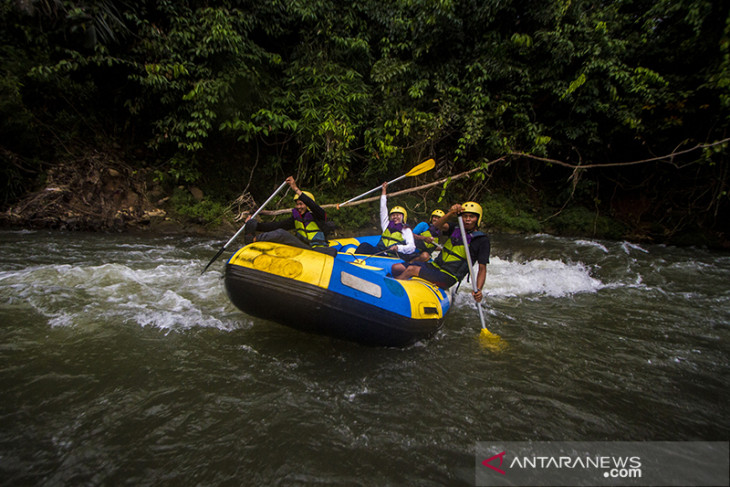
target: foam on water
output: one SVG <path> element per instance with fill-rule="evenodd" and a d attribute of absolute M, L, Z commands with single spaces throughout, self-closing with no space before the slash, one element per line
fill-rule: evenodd
<path fill-rule="evenodd" d="M 87 240 L 65 239 L 61 241 L 30 241 L 22 246 L 6 248 L 8 259 L 0 276 L 0 304 L 20 312 L 25 309 L 45 317 L 50 326 L 97 327 L 112 324 L 133 324 L 170 331 L 207 327 L 228 330 L 251 326 L 253 319 L 238 311 L 226 297 L 219 272 L 212 270 L 199 275 L 217 244 L 199 240 L 171 239 L 130 242 L 123 240 L 107 245 L 106 239 L 99 239 L 98 245 L 91 248 Z M 708 289 L 715 278 L 721 280 L 728 264 L 720 258 L 703 261 L 695 251 L 684 258 L 653 245 L 650 251 L 633 243 L 559 239 L 544 234 L 496 245 L 488 267 L 484 293 L 491 299 L 526 297 L 531 300 L 568 297 L 578 294 L 624 289 L 628 292 L 647 292 L 652 296 L 668 294 L 684 299 L 697 289 L 686 289 L 680 284 L 687 277 L 709 280 Z M 456 304 L 473 303 L 470 299 L 462 300 L 471 290 L 470 282 L 462 282 Z M 26 257 L 27 245 L 35 246 Z"/>
<path fill-rule="evenodd" d="M 622 247 L 626 254 L 630 254 L 632 249 L 633 250 L 637 250 L 644 253 L 648 253 L 648 250 L 647 250 L 636 244 L 633 244 L 629 242 L 624 241 L 622 244 Z"/>
<path fill-rule="evenodd" d="M 585 240 L 577 240 L 574 244 L 581 246 L 593 247 L 600 250 L 605 253 L 609 253 L 609 251 L 606 246 L 598 242 Z"/>
<path fill-rule="evenodd" d="M 92 327 L 102 323 L 135 323 L 141 326 L 151 326 L 166 330 L 177 330 L 195 327 L 211 327 L 226 330 L 241 327 L 241 320 L 225 319 L 235 310 L 225 296 L 218 275 L 213 272 L 200 276 L 200 262 L 193 260 L 161 264 L 146 268 L 135 268 L 124 264 L 114 263 L 92 266 L 63 264 L 34 266 L 19 270 L 0 273 L 0 290 L 5 304 L 26 305 L 47 319 L 50 326 L 73 326 Z"/>
<path fill-rule="evenodd" d="M 514 262 L 503 260 L 498 257 L 492 257 L 488 269 L 484 290 L 488 296 L 506 297 L 536 295 L 559 297 L 580 293 L 589 293 L 596 292 L 604 286 L 600 280 L 591 276 L 590 269 L 581 263 L 567 263 L 557 260 L 540 259 L 523 262 Z"/>
<path fill-rule="evenodd" d="M 50 326 L 68 326 L 93 327 L 110 323 L 123 324 L 134 323 L 143 327 L 155 327 L 166 331 L 183 330 L 195 327 L 209 327 L 226 330 L 247 326 L 245 317 L 237 312 L 226 296 L 218 273 L 210 272 L 200 275 L 201 264 L 199 260 L 153 257 L 148 254 L 143 258 L 133 258 L 122 263 L 109 263 L 98 265 L 70 264 L 36 265 L 17 270 L 0 272 L 0 289 L 4 303 L 29 307 L 47 319 Z M 603 282 L 591 276 L 590 268 L 580 263 L 568 263 L 558 260 L 542 259 L 514 262 L 493 256 L 488 271 L 484 294 L 494 297 L 535 296 L 558 297 L 587 292 L 595 292 L 603 287 Z M 468 293 L 472 286 L 465 281 L 459 292 Z"/>

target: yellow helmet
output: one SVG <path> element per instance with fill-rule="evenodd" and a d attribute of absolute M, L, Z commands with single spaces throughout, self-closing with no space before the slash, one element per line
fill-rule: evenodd
<path fill-rule="evenodd" d="M 469 213 L 473 213 L 478 215 L 478 219 L 477 226 L 481 224 L 483 213 L 482 207 L 478 203 L 471 201 L 462 204 L 462 212 Z"/>
<path fill-rule="evenodd" d="M 444 211 L 440 210 L 441 209 L 436 209 L 430 214 L 431 218 L 435 216 L 439 218 L 443 217 L 445 215 Z"/>
<path fill-rule="evenodd" d="M 389 215 L 395 213 L 401 213 L 403 216 L 403 223 L 405 223 L 407 219 L 407 212 L 403 207 L 399 206 L 396 206 L 390 209 Z"/>
<path fill-rule="evenodd" d="M 306 195 L 313 201 L 315 201 L 315 199 L 312 193 L 307 191 L 302 191 L 302 193 Z M 298 200 L 300 195 L 296 195 L 295 193 L 294 200 Z"/>

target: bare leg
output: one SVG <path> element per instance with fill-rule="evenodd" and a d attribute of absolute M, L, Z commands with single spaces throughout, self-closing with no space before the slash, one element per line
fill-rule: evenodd
<path fill-rule="evenodd" d="M 426 262 L 430 259 L 431 255 L 427 252 L 424 251 L 417 257 L 411 260 L 411 262 Z"/>
<path fill-rule="evenodd" d="M 404 264 L 397 263 L 399 264 L 394 264 L 391 268 L 391 274 L 392 276 L 397 278 L 400 274 L 406 270 L 406 268 Z"/>
<path fill-rule="evenodd" d="M 391 272 L 397 280 L 405 280 L 415 276 L 420 276 L 421 266 L 409 266 L 403 271 L 398 275 L 392 272 Z M 401 266 L 403 264 L 396 264 L 392 267 Z"/>

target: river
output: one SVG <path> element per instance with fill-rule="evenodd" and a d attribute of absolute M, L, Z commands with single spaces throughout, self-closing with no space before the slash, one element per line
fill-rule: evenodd
<path fill-rule="evenodd" d="M 224 242 L 199 237 L 5 230 L 0 233 L 0 476 L 2 485 L 473 485 L 476 442 L 499 441 L 729 440 L 730 436 L 730 254 L 699 249 L 553 237 L 494 235 L 484 302 L 488 329 L 502 338 L 503 347 L 489 347 L 479 340 L 480 320 L 466 283 L 461 287 L 442 329 L 434 338 L 404 349 L 372 348 L 293 330 L 242 314 L 227 300 L 221 276 L 227 252 L 202 276 L 201 270 Z"/>

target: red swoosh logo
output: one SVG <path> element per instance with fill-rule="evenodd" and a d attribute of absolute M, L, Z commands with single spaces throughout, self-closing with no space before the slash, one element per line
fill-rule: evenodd
<path fill-rule="evenodd" d="M 503 475 L 506 475 L 506 472 L 490 464 L 491 461 L 499 457 L 499 466 L 501 467 L 504 459 L 505 451 L 501 452 L 483 461 L 482 464 L 483 465 Z"/>

